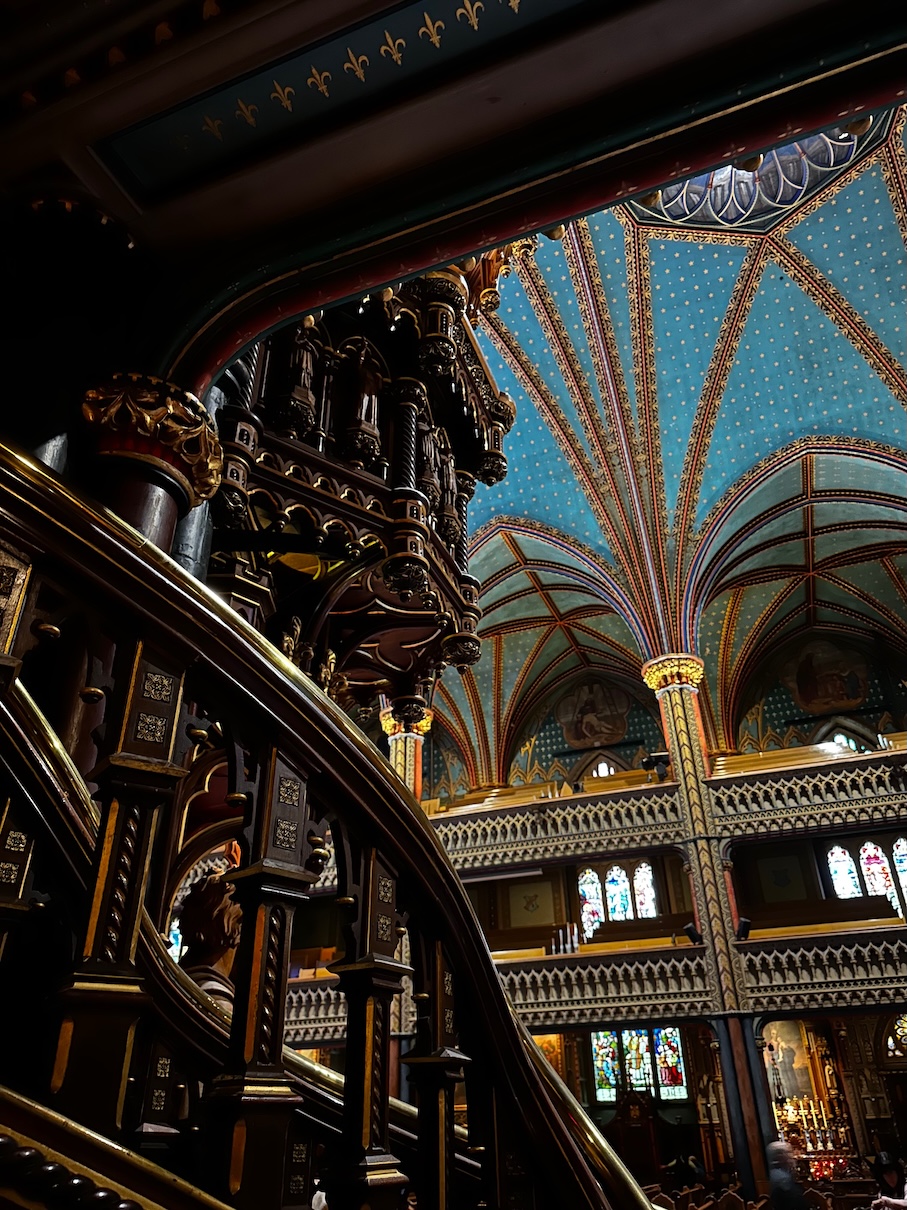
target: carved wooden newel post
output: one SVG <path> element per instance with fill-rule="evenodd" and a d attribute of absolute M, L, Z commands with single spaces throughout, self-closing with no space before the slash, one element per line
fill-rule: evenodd
<path fill-rule="evenodd" d="M 228 1059 L 224 1073 L 215 1078 L 207 1100 L 215 1161 L 214 1192 L 245 1210 L 275 1210 L 283 1204 L 288 1178 L 287 1136 L 292 1112 L 300 1100 L 285 1072 L 282 1057 L 292 923 L 296 906 L 307 898 L 308 887 L 318 878 L 327 857 L 323 834 L 312 822 L 307 802 L 306 774 L 273 751 L 263 770 L 248 828 L 250 863 L 228 875 L 235 884 L 235 899 L 242 907 L 243 923 L 234 971 L 235 994 Z"/>
<path fill-rule="evenodd" d="M 388 1116 L 390 1081 L 391 1001 L 402 989 L 402 979 L 413 969 L 394 958 L 398 943 L 405 930 L 396 907 L 396 878 L 381 861 L 375 849 L 344 837 L 343 845 L 338 845 L 338 867 L 342 894 L 338 901 L 352 916 L 345 929 L 345 956 L 330 968 L 337 974 L 348 1005 L 343 1137 L 331 1165 L 327 1183 L 330 1210 L 397 1210 L 401 1189 L 407 1182 L 388 1146 Z"/>
<path fill-rule="evenodd" d="M 456 1084 L 464 1078 L 464 1066 L 470 1060 L 458 1050 L 455 1014 L 454 976 L 439 941 L 419 946 L 417 1006 L 417 1043 L 402 1060 L 410 1069 L 410 1077 L 417 1089 L 419 1114 L 420 1166 L 417 1183 L 419 1203 L 440 1210 L 451 1208 L 451 1169 L 455 1143 L 454 1126 L 454 1095 Z"/>
<path fill-rule="evenodd" d="M 117 654 L 117 690 L 108 708 L 107 727 L 118 730 L 111 754 L 101 760 L 94 773 L 102 806 L 93 887 L 81 963 L 62 996 L 63 1014 L 52 1080 L 56 1108 L 100 1132 L 113 1136 L 123 1128 L 123 1112 L 136 1026 L 147 1000 L 135 967 L 135 954 L 147 880 L 160 812 L 167 807 L 185 770 L 171 763 L 182 694 L 182 674 L 163 657 L 146 650 L 141 642 L 135 644 L 129 663 L 122 645 Z"/>

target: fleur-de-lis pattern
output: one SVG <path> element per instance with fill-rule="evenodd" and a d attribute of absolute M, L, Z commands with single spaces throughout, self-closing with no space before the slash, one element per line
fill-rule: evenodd
<path fill-rule="evenodd" d="M 440 48 L 441 44 L 440 32 L 445 29 L 445 23 L 440 20 L 436 21 L 432 19 L 427 11 L 423 12 L 424 23 L 419 30 L 419 38 L 427 37 L 430 43 L 436 48 Z"/>
<path fill-rule="evenodd" d="M 243 96 L 236 96 L 236 84 L 228 85 L 198 106 L 185 107 L 182 126 L 174 129 L 174 115 L 160 116 L 162 142 L 172 156 L 167 174 L 180 173 L 176 159 L 187 165 L 200 153 L 207 159 L 227 153 L 234 136 L 234 119 L 243 127 L 265 135 L 291 115 L 293 124 L 319 111 L 326 101 L 343 103 L 361 83 L 371 92 L 391 86 L 397 69 L 422 70 L 427 64 L 425 53 L 432 54 L 434 63 L 462 57 L 476 44 L 470 31 L 480 32 L 484 41 L 506 38 L 511 20 L 503 18 L 505 9 L 523 17 L 534 23 L 544 17 L 561 0 L 539 0 L 528 8 L 519 0 L 428 0 L 433 10 L 413 4 L 396 11 L 393 31 L 377 20 L 357 30 L 355 49 L 343 34 L 319 48 L 320 67 L 299 57 L 281 62 L 277 79 L 273 67 L 242 81 Z M 206 17 L 219 13 L 218 0 L 203 0 Z M 139 148 L 125 157 L 127 161 L 146 159 L 146 152 Z M 323 98 L 306 104 L 304 98 L 314 92 Z M 394 74 L 378 68 L 385 63 L 394 65 Z M 216 151 L 213 140 L 222 145 L 223 151 Z M 350 84 L 342 87 L 342 80 L 350 78 Z M 418 45 L 427 47 L 420 56 Z M 275 106 L 284 112 L 278 116 Z"/>
<path fill-rule="evenodd" d="M 328 83 L 332 80 L 331 73 L 324 71 L 320 71 L 313 66 L 312 73 L 308 78 L 307 82 L 309 87 L 315 87 L 325 97 L 329 97 Z"/>
<path fill-rule="evenodd" d="M 479 25 L 479 14 L 485 7 L 481 0 L 464 0 L 464 5 L 456 10 L 456 16 L 458 21 L 464 18 L 473 30 L 478 31 Z"/>
<path fill-rule="evenodd" d="M 238 98 L 237 101 L 238 109 L 234 112 L 237 119 L 243 120 L 250 126 L 255 127 L 257 123 L 255 116 L 258 112 L 259 107 L 254 104 L 246 104 L 243 100 Z"/>
<path fill-rule="evenodd" d="M 287 112 L 292 112 L 293 106 L 292 98 L 295 96 L 295 89 L 291 86 L 281 86 L 275 78 L 274 82 L 274 91 L 270 94 L 272 99 L 278 102 Z"/>
<path fill-rule="evenodd" d="M 348 46 L 348 59 L 344 64 L 344 71 L 352 72 L 361 82 L 365 82 L 366 77 L 364 69 L 369 66 L 369 60 L 367 56 L 363 54 L 358 56 Z"/>
<path fill-rule="evenodd" d="M 402 62 L 402 52 L 405 48 L 406 44 L 405 40 L 401 38 L 394 39 L 389 31 L 385 30 L 385 42 L 380 48 L 380 54 L 384 57 L 389 57 L 399 66 Z"/>

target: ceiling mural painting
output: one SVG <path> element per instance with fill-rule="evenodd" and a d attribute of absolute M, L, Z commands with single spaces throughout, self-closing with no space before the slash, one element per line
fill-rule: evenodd
<path fill-rule="evenodd" d="M 907 655 L 907 154 L 902 109 L 808 140 L 571 223 L 551 237 L 516 241 L 509 271 L 499 282 L 500 306 L 478 316 L 479 341 L 497 382 L 517 403 L 508 478 L 487 493 L 476 511 L 471 567 L 482 585 L 484 659 L 459 682 L 440 683 L 435 710 L 461 749 L 470 748 L 480 784 L 504 783 L 527 722 L 587 681 L 603 700 L 645 699 L 638 672 L 644 660 L 671 651 L 695 651 L 705 658 L 705 726 L 713 750 L 733 752 L 754 679 L 779 646 L 819 644 L 861 652 L 884 624 Z M 815 683 L 826 674 L 814 648 Z"/>

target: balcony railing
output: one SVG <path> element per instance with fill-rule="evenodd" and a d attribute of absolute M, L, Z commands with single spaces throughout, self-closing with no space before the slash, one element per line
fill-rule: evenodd
<path fill-rule="evenodd" d="M 907 752 L 899 750 L 874 753 L 828 764 L 789 771 L 759 772 L 712 780 L 710 786 L 717 833 L 727 836 L 775 834 L 780 830 L 803 832 L 853 826 L 877 825 L 885 821 L 897 822 L 907 817 Z"/>

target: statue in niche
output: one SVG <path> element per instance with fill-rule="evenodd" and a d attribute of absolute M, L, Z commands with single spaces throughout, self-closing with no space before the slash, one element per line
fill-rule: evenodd
<path fill-rule="evenodd" d="M 350 360 L 352 371 L 350 377 L 352 387 L 351 418 L 347 425 L 347 436 L 352 464 L 360 468 L 377 458 L 381 451 L 380 431 L 378 426 L 379 412 L 379 394 L 384 381 L 380 366 L 368 342 L 363 338 L 355 338 L 345 344 L 343 351 Z"/>
<path fill-rule="evenodd" d="M 438 440 L 440 456 L 440 510 L 438 529 L 443 539 L 451 545 L 457 542 L 460 532 L 460 522 L 457 510 L 457 499 L 458 489 L 454 456 L 446 431 L 441 427 L 438 431 Z"/>
<path fill-rule="evenodd" d="M 437 430 L 431 424 L 430 419 L 420 417 L 418 424 L 419 469 L 418 486 L 428 500 L 431 511 L 436 511 L 440 502 L 440 487 L 438 471 L 438 455 Z"/>
<path fill-rule="evenodd" d="M 319 351 L 305 327 L 301 327 L 296 331 L 291 354 L 291 367 L 293 382 L 289 395 L 280 409 L 281 419 L 287 435 L 294 439 L 305 437 L 315 427 L 316 415 L 316 401 L 313 386 Z"/>
<path fill-rule="evenodd" d="M 231 976 L 241 931 L 242 909 L 232 899 L 234 887 L 219 874 L 203 877 L 191 888 L 181 908 L 179 919 L 181 933 L 186 949 L 180 961 L 182 968 L 225 1012 L 232 1012 L 234 989 Z"/>

